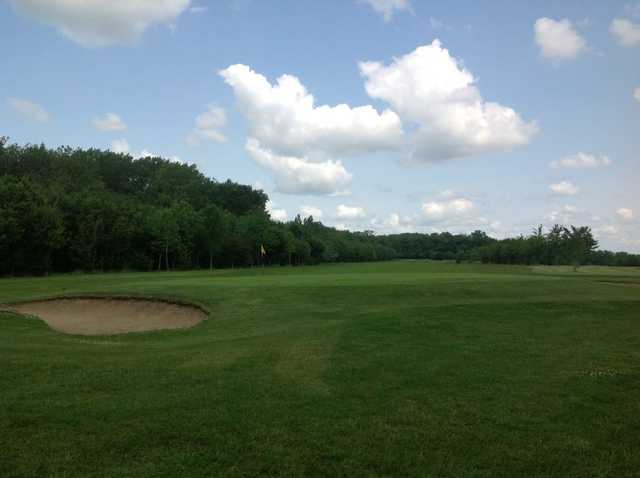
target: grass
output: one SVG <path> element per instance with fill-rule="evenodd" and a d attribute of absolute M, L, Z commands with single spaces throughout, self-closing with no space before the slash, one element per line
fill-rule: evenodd
<path fill-rule="evenodd" d="M 493 266 L 408 261 L 402 262 L 235 271 L 74 275 L 45 278 L 0 280 L 0 303 L 67 294 L 113 294 L 154 296 L 198 302 L 210 310 L 210 319 L 189 330 L 96 337 L 69 336 L 54 332 L 40 321 L 0 312 L 0 476 L 435 476 L 640 476 L 640 269 L 586 268 L 574 274 L 570 269 Z"/>

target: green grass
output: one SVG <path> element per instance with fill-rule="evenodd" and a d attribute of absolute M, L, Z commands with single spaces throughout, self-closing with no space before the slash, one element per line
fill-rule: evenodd
<path fill-rule="evenodd" d="M 374 476 L 585 476 L 640 476 L 640 270 L 607 268 L 549 269 L 409 261 L 388 263 L 228 271 L 54 276 L 49 278 L 0 280 L 0 303 L 66 294 L 138 294 L 194 300 L 210 309 L 210 319 L 192 329 L 103 337 L 70 336 L 57 333 L 38 320 L 0 313 L 0 476 Z"/>

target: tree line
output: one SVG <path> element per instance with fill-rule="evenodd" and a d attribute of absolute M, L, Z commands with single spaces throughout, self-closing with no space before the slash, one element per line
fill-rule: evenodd
<path fill-rule="evenodd" d="M 394 252 L 367 233 L 339 231 L 308 218 L 298 218 L 287 224 L 272 221 L 266 209 L 267 196 L 263 191 L 229 181 L 219 182 L 203 175 L 196 167 L 153 157 L 135 159 L 128 155 L 95 149 L 47 148 L 43 145 L 9 145 L 6 138 L 0 138 L 0 274 L 43 274 L 51 272 L 136 270 L 163 270 L 196 268 L 237 267 L 267 264 L 295 265 L 334 262 L 381 260 L 395 257 Z M 263 247 L 267 255 L 260 254 Z"/>
<path fill-rule="evenodd" d="M 471 252 L 469 259 L 490 263 L 511 264 L 572 265 L 576 268 L 582 264 L 624 266 L 640 266 L 640 255 L 629 254 L 625 252 L 614 252 L 598 249 L 598 243 L 589 227 L 580 227 L 555 225 L 545 234 L 541 225 L 529 235 L 494 241 Z"/>
<path fill-rule="evenodd" d="M 397 257 L 417 259 L 448 260 L 504 264 L 539 265 L 572 265 L 576 267 L 583 265 L 640 266 L 640 255 L 623 252 L 614 252 L 598 249 L 598 243 L 589 227 L 582 227 L 555 225 L 546 234 L 542 226 L 538 226 L 530 235 L 498 240 L 490 237 L 480 230 L 469 234 L 455 235 L 448 233 L 423 234 L 411 233 L 383 236 L 378 239 L 393 249 Z"/>
<path fill-rule="evenodd" d="M 93 149 L 68 148 L 49 149 L 42 145 L 15 145 L 0 137 L 0 275 L 80 271 L 157 270 L 275 265 L 288 265 L 385 260 L 399 258 L 461 260 L 507 263 L 584 263 L 638 265 L 638 256 L 597 250 L 590 231 L 582 227 L 579 237 L 561 229 L 536 236 L 498 241 L 479 231 L 468 234 L 403 234 L 376 236 L 371 231 L 359 232 L 339 231 L 308 217 L 282 223 L 271 220 L 266 209 L 268 197 L 263 191 L 229 181 L 220 182 L 205 176 L 193 165 L 187 165 L 157 157 L 135 159 L 128 155 Z M 577 253 L 577 244 L 586 247 L 586 252 Z"/>

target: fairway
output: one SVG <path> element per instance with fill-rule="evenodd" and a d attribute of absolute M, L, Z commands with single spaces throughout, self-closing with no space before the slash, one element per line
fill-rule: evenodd
<path fill-rule="evenodd" d="M 0 279 L 0 304 L 71 295 L 99 295 L 153 297 L 196 303 L 209 310 L 209 318 L 188 329 L 87 337 L 56 332 L 40 320 L 0 311 L 0 476 L 371 476 L 638 476 L 640 465 L 640 269 L 591 267 L 581 269 L 484 265 L 447 262 L 399 261 L 395 262 L 183 272 L 59 275 L 46 278 Z"/>

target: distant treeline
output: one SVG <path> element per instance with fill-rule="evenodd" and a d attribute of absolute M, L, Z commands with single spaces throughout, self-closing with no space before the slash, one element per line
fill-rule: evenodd
<path fill-rule="evenodd" d="M 571 265 L 578 266 L 584 264 L 622 266 L 640 266 L 640 255 L 635 255 L 624 252 L 614 252 L 603 250 L 598 250 L 598 243 L 594 238 L 589 227 L 565 227 L 556 224 L 546 235 L 540 226 L 528 236 L 524 236 L 494 241 L 470 252 L 467 258 L 488 263 L 514 264 Z"/>
<path fill-rule="evenodd" d="M 376 237 L 371 231 L 361 232 L 338 231 L 309 218 L 298 217 L 287 223 L 272 222 L 266 209 L 267 195 L 262 191 L 229 181 L 221 182 L 206 177 L 193 166 L 170 161 L 158 157 L 138 159 L 108 151 L 62 148 L 51 150 L 43 146 L 7 144 L 7 138 L 0 138 L 0 275 L 79 271 L 154 270 L 272 265 L 288 265 L 385 260 L 403 258 L 533 264 L 575 264 L 580 263 L 640 265 L 639 256 L 599 251 L 588 228 L 555 228 L 550 233 L 497 241 L 479 230 L 467 235 L 439 234 L 403 234 Z"/>
<path fill-rule="evenodd" d="M 42 145 L 9 145 L 6 138 L 0 138 L 0 275 L 77 271 L 148 270 L 248 266 L 263 264 L 312 264 L 322 262 L 383 260 L 395 257 L 395 253 L 368 233 L 353 233 L 326 227 L 310 218 L 301 219 L 285 224 L 271 221 L 265 207 L 268 197 L 264 192 L 229 181 L 218 182 L 201 174 L 197 168 L 155 157 L 134 160 L 131 156 L 93 149 L 48 149 Z"/>
<path fill-rule="evenodd" d="M 409 233 L 376 237 L 378 241 L 392 249 L 398 257 L 415 259 L 448 260 L 506 264 L 541 265 L 584 265 L 640 266 L 640 256 L 623 252 L 615 252 L 597 249 L 598 243 L 594 238 L 591 230 L 587 227 L 562 226 L 557 225 L 545 234 L 541 226 L 532 231 L 531 235 L 499 240 L 490 237 L 480 230 L 467 235 L 455 235 L 448 233 L 429 234 Z"/>

